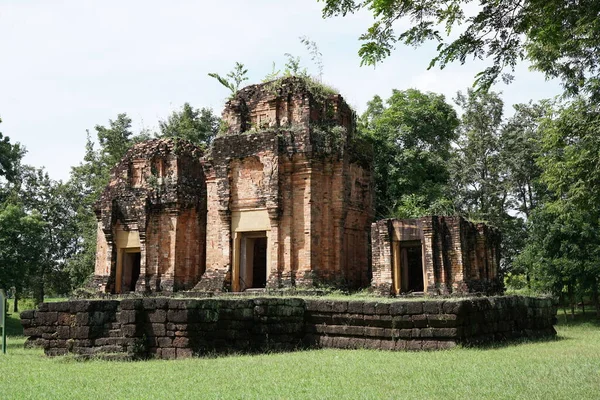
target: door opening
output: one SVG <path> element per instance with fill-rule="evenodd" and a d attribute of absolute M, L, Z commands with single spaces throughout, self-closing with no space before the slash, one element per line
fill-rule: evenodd
<path fill-rule="evenodd" d="M 424 292 L 424 286 L 422 250 L 421 241 L 411 241 L 409 242 L 401 242 L 400 246 L 402 278 L 402 292 Z"/>
<path fill-rule="evenodd" d="M 265 231 L 261 232 L 254 232 L 242 233 L 240 245 L 240 249 L 239 266 L 240 270 L 239 279 L 239 287 L 241 291 L 248 289 L 259 289 L 266 288 L 267 278 L 267 244 L 268 242 Z"/>
<path fill-rule="evenodd" d="M 141 251 L 124 251 L 123 256 L 123 263 L 121 283 L 121 288 L 120 293 L 133 292 L 135 291 L 135 287 L 140 274 L 141 266 Z"/>
<path fill-rule="evenodd" d="M 267 265 L 266 261 L 267 249 L 267 238 L 265 237 L 254 239 L 254 243 L 253 266 L 253 271 L 252 288 L 265 288 L 267 279 L 266 267 Z"/>

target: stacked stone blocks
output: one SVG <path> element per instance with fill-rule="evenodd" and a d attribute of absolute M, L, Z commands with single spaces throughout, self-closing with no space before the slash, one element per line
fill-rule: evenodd
<path fill-rule="evenodd" d="M 427 350 L 452 348 L 458 344 L 480 344 L 524 337 L 548 337 L 557 334 L 552 325 L 556 322 L 556 306 L 552 299 L 512 296 L 467 299 L 398 301 L 388 302 L 366 301 L 351 301 L 287 298 L 203 299 L 146 298 L 103 301 L 84 300 L 42 304 L 38 310 L 22 312 L 21 319 L 28 346 L 42 346 L 48 356 L 71 354 L 85 357 L 96 356 L 121 356 L 127 358 L 154 358 L 171 359 L 216 353 L 278 351 L 317 347 L 324 348 L 362 348 L 392 350 Z"/>

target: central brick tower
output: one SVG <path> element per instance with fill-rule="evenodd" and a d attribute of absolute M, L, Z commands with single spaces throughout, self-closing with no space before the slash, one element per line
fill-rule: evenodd
<path fill-rule="evenodd" d="M 353 288 L 369 286 L 369 229 L 373 219 L 372 198 L 371 153 L 355 137 L 355 114 L 340 95 L 330 95 L 322 86 L 307 79 L 291 77 L 242 89 L 227 103 L 223 113 L 226 132 L 215 139 L 204 163 L 207 193 L 206 270 L 195 290 L 223 290 L 242 291 L 248 289 L 313 286 L 324 284 Z"/>

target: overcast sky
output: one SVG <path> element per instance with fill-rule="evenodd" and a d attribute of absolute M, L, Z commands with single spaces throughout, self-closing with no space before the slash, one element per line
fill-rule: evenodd
<path fill-rule="evenodd" d="M 187 101 L 196 107 L 210 107 L 220 115 L 228 91 L 207 75 L 210 71 L 226 74 L 236 61 L 243 62 L 249 70 L 250 83 L 260 82 L 271 70 L 273 61 L 281 68 L 285 61 L 284 53 L 298 54 L 311 73 L 317 72 L 299 38 L 304 35 L 317 42 L 323 55 L 324 69 L 323 81 L 338 89 L 345 99 L 360 112 L 364 110 L 366 102 L 376 94 L 388 98 L 392 88 L 401 89 L 413 88 L 441 93 L 450 101 L 459 90 L 466 90 L 483 64 L 456 65 L 444 70 L 425 70 L 435 50 L 432 46 L 416 49 L 400 46 L 390 58 L 376 68 L 359 66 L 358 37 L 370 25 L 371 17 L 367 14 L 324 20 L 320 17 L 322 4 L 312 0 L 287 0 L 171 1 L 0 0 L 0 119 L 0 132 L 27 147 L 26 163 L 46 167 L 53 179 L 68 179 L 70 167 L 82 161 L 87 128 L 94 134 L 94 125 L 105 125 L 119 113 L 126 112 L 133 120 L 135 133 L 144 128 L 156 128 L 158 122 Z M 560 93 L 560 86 L 555 82 L 546 82 L 541 74 L 528 71 L 527 65 L 521 65 L 511 86 L 499 85 L 494 89 L 502 92 L 508 114 L 512 104 L 552 97 Z"/>

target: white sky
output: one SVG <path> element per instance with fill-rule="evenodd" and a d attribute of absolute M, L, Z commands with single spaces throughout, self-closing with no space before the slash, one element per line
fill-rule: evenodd
<path fill-rule="evenodd" d="M 68 179 L 70 167 L 82 161 L 87 128 L 94 135 L 94 125 L 105 125 L 119 113 L 126 112 L 133 120 L 135 133 L 144 128 L 155 128 L 158 122 L 187 101 L 196 107 L 210 106 L 219 115 L 228 93 L 217 81 L 207 76 L 209 72 L 227 73 L 238 60 L 249 68 L 250 83 L 260 82 L 271 70 L 273 60 L 279 68 L 284 65 L 286 52 L 299 56 L 312 74 L 317 72 L 298 37 L 305 35 L 316 42 L 323 54 L 325 82 L 337 88 L 347 101 L 360 112 L 376 93 L 387 99 L 393 89 L 413 88 L 441 93 L 450 101 L 459 90 L 466 90 L 483 64 L 456 65 L 443 70 L 425 70 L 434 52 L 433 46 L 416 49 L 401 46 L 378 68 L 359 67 L 358 38 L 370 25 L 371 17 L 367 14 L 324 20 L 320 17 L 323 3 L 312 0 L 155 1 L 151 0 L 103 1 L 71 0 L 0 0 L 0 119 L 0 132 L 28 148 L 25 163 L 46 167 L 53 179 Z M 516 73 L 516 82 L 509 86 L 499 85 L 494 90 L 502 91 L 507 113 L 513 104 L 552 97 L 562 92 L 557 82 L 546 82 L 541 74 L 530 72 L 522 65 Z"/>

